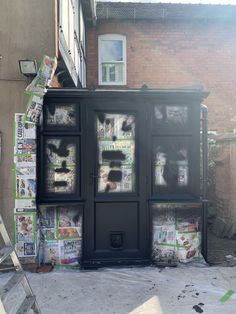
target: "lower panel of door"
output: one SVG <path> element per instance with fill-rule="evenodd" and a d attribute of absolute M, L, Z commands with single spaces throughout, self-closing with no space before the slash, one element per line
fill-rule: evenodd
<path fill-rule="evenodd" d="M 146 259 L 145 253 L 146 239 L 145 228 L 143 228 L 143 221 L 141 221 L 141 210 L 139 202 L 96 202 L 94 205 L 94 218 L 93 239 L 93 243 L 88 260 L 101 260 L 105 262 L 109 260 L 119 264 L 125 262 L 130 261 L 128 262 L 139 260 Z"/>
<path fill-rule="evenodd" d="M 137 203 L 96 203 L 95 206 L 95 247 L 94 247 L 96 254 L 103 253 L 103 257 L 106 251 L 111 257 L 122 257 L 129 256 L 129 254 L 138 253 L 139 249 L 139 209 Z"/>

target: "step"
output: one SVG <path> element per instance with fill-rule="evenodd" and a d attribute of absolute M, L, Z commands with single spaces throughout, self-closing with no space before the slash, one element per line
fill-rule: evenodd
<path fill-rule="evenodd" d="M 33 294 L 32 296 L 26 296 L 20 307 L 17 311 L 16 314 L 25 314 L 29 312 L 32 308 L 32 307 L 35 303 L 36 302 L 36 298 Z"/>
<path fill-rule="evenodd" d="M 2 263 L 10 254 L 11 253 L 15 250 L 14 249 L 12 246 L 7 246 L 3 248 L 0 250 L 0 263 Z"/>
<path fill-rule="evenodd" d="M 3 303 L 6 298 L 8 293 L 15 287 L 19 284 L 24 277 L 24 273 L 20 271 L 16 272 L 15 273 L 9 280 L 0 290 L 0 301 L 1 299 Z"/>

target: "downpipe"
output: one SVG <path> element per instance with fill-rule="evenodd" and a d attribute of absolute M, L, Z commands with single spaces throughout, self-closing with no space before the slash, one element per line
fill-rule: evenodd
<path fill-rule="evenodd" d="M 208 222 L 207 224 L 208 216 L 208 208 L 207 189 L 208 167 L 208 108 L 203 103 L 201 106 L 201 111 L 202 133 L 202 185 L 202 202 L 203 214 L 202 231 L 203 235 L 202 244 L 202 253 L 206 261 L 208 262 L 208 229 Z"/>

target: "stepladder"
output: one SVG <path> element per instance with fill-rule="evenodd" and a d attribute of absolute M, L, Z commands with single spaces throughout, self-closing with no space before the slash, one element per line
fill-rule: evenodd
<path fill-rule="evenodd" d="M 36 297 L 33 292 L 16 252 L 14 246 L 11 241 L 5 226 L 1 214 L 0 217 L 0 234 L 4 244 L 3 248 L 0 247 L 0 264 L 4 262 L 8 258 L 10 258 L 14 266 L 15 271 L 11 278 L 7 281 L 3 287 L 0 287 L 0 314 L 6 314 L 10 313 L 23 314 L 28 313 L 33 311 L 33 313 L 42 314 L 36 300 Z M 19 303 L 19 308 L 11 310 L 11 306 L 8 302 L 11 292 L 14 291 L 16 296 L 18 295 L 17 290 L 24 290 L 23 299 Z"/>

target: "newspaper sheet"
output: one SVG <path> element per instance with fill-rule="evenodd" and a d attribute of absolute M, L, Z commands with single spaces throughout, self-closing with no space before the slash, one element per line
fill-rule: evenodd
<path fill-rule="evenodd" d="M 35 234 L 36 230 L 35 213 L 30 213 L 26 213 L 15 214 L 14 216 L 15 224 L 15 245 L 16 251 L 19 257 L 34 256 L 36 253 Z"/>
<path fill-rule="evenodd" d="M 43 96 L 42 96 L 31 94 L 28 101 L 27 105 L 26 114 L 26 122 L 35 123 L 36 125 L 39 121 L 41 114 L 43 106 Z"/>
<path fill-rule="evenodd" d="M 59 263 L 62 265 L 78 265 L 81 257 L 82 240 L 60 240 L 59 243 Z"/>

